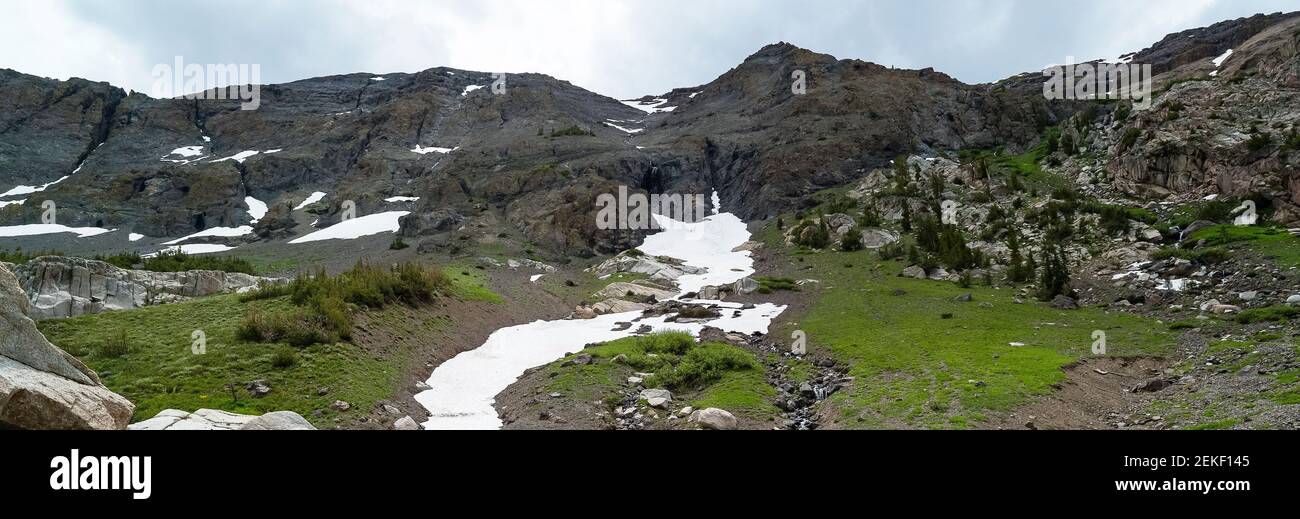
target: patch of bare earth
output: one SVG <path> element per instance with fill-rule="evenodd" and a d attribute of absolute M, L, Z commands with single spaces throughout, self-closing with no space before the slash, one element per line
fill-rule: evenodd
<path fill-rule="evenodd" d="M 1113 428 L 1113 416 L 1130 414 L 1150 403 L 1155 398 L 1154 387 L 1135 391 L 1139 387 L 1159 378 L 1174 362 L 1159 358 L 1138 357 L 1134 358 L 1094 358 L 1084 360 L 1061 367 L 1067 378 L 1053 386 L 1054 392 L 1031 403 L 977 425 L 980 429 L 1026 429 L 1049 430 L 1108 429 Z"/>

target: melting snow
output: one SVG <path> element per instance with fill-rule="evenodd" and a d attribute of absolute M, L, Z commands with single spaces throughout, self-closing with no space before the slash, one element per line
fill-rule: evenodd
<path fill-rule="evenodd" d="M 1212 60 L 1216 68 L 1221 67 L 1224 62 L 1233 54 L 1233 49 L 1228 49 L 1227 51 L 1218 57 Z"/>
<path fill-rule="evenodd" d="M 624 121 L 617 121 L 610 119 L 612 120 L 607 120 L 606 125 L 622 131 L 629 134 L 634 134 L 639 133 L 644 131 L 644 129 L 633 129 L 625 128 L 614 123 Z"/>
<path fill-rule="evenodd" d="M 484 87 L 480 85 L 468 85 L 463 91 L 461 95 L 463 97 L 476 90 L 482 89 Z"/>
<path fill-rule="evenodd" d="M 305 200 L 294 208 L 295 211 L 300 210 L 323 199 L 326 195 L 326 193 L 317 191 L 308 196 Z"/>
<path fill-rule="evenodd" d="M 236 248 L 231 246 L 216 244 L 188 244 L 168 247 L 153 253 L 142 256 L 147 258 L 156 256 L 163 253 L 170 253 L 179 252 L 192 255 L 215 253 L 228 251 Z"/>
<path fill-rule="evenodd" d="M 637 100 L 629 100 L 619 101 L 623 104 L 650 114 L 673 111 L 676 107 L 663 107 L 669 100 L 661 98 L 657 98 L 652 101 L 645 102 Z"/>
<path fill-rule="evenodd" d="M 370 78 L 371 81 L 384 81 L 387 79 L 386 78 L 381 76 L 378 76 Z"/>
<path fill-rule="evenodd" d="M 95 227 L 82 227 L 76 228 L 55 224 L 29 224 L 21 225 L 0 227 L 0 237 L 9 237 L 28 236 L 63 233 L 73 233 L 77 234 L 79 238 L 83 238 L 112 232 L 116 229 L 106 229 Z"/>
<path fill-rule="evenodd" d="M 259 152 L 255 150 L 246 150 L 231 156 L 211 161 L 212 162 L 222 162 L 228 160 L 233 160 L 239 163 L 242 163 L 248 158 L 258 154 Z"/>
<path fill-rule="evenodd" d="M 39 186 L 17 186 L 4 193 L 0 193 L 0 197 L 4 197 L 30 194 L 44 191 L 49 187 L 59 183 L 70 177 L 68 176 L 64 176 L 56 180 Z"/>
<path fill-rule="evenodd" d="M 453 148 L 435 147 L 423 147 L 417 144 L 415 148 L 410 151 L 422 155 L 430 153 L 435 153 L 446 154 L 461 149 L 458 147 Z"/>
<path fill-rule="evenodd" d="M 390 233 L 398 231 L 400 227 L 399 219 L 411 213 L 408 211 L 391 211 L 354 218 L 290 241 L 289 244 L 296 244 L 333 239 L 352 239 L 382 233 Z"/>
<path fill-rule="evenodd" d="M 268 210 L 267 204 L 251 196 L 247 196 L 244 201 L 249 207 L 248 211 L 249 215 L 253 218 L 252 223 L 256 223 L 262 219 L 267 214 Z"/>
<path fill-rule="evenodd" d="M 420 200 L 420 197 L 399 196 L 395 196 L 384 199 L 387 202 L 393 203 L 396 202 L 414 202 Z"/>
<path fill-rule="evenodd" d="M 477 349 L 462 353 L 438 366 L 426 382 L 432 389 L 416 394 L 415 399 L 431 413 L 425 429 L 497 429 L 502 425 L 493 406 L 495 396 L 516 380 L 525 370 L 553 361 L 590 343 L 605 342 L 635 335 L 634 329 L 647 324 L 653 331 L 683 331 L 697 336 L 706 325 L 737 333 L 766 332 L 774 318 L 787 308 L 768 303 L 746 310 L 737 304 L 714 301 L 695 301 L 725 308 L 724 316 L 705 323 L 670 323 L 667 316 L 642 318 L 642 312 L 610 314 L 586 320 L 579 319 L 536 322 L 497 330 Z M 691 265 L 709 268 L 705 274 L 681 276 L 678 280 L 682 292 L 697 291 L 699 286 L 733 282 L 753 273 L 750 252 L 731 252 L 750 237 L 744 223 L 731 213 L 713 215 L 698 223 L 684 224 L 656 215 L 665 231 L 648 238 L 638 249 L 648 254 L 673 256 Z M 632 329 L 615 330 L 619 322 L 634 322 Z"/>
<path fill-rule="evenodd" d="M 128 240 L 131 242 L 139 241 L 145 237 L 144 235 L 136 233 L 130 233 L 128 236 Z"/>
<path fill-rule="evenodd" d="M 0 201 L 0 209 L 9 205 L 21 205 L 25 203 L 27 199 L 18 199 L 20 200 L 4 201 Z"/>
<path fill-rule="evenodd" d="M 531 276 L 530 279 L 531 282 L 535 283 L 541 278 L 545 275 L 543 274 L 537 274 Z"/>
<path fill-rule="evenodd" d="M 204 158 L 203 152 L 204 146 L 199 145 L 197 146 L 187 146 L 174 149 L 167 155 L 161 157 L 160 161 L 182 164 L 187 164 Z M 170 157 L 180 157 L 178 158 L 168 158 Z"/>
<path fill-rule="evenodd" d="M 191 239 L 205 237 L 235 237 L 247 235 L 253 233 L 253 228 L 250 226 L 241 226 L 236 228 L 226 227 L 213 227 L 184 237 L 169 241 L 164 243 L 164 245 L 175 245 Z"/>

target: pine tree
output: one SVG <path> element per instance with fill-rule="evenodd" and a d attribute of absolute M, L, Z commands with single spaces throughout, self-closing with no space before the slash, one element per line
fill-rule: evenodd
<path fill-rule="evenodd" d="M 901 227 L 904 232 L 912 232 L 912 222 L 910 204 L 904 201 L 904 207 L 903 205 Z"/>

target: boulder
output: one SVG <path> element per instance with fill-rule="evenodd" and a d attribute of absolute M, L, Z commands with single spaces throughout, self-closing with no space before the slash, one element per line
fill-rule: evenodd
<path fill-rule="evenodd" d="M 752 278 L 747 277 L 735 282 L 732 287 L 734 292 L 741 294 L 749 294 L 757 291 L 759 287 L 759 283 Z"/>
<path fill-rule="evenodd" d="M 1073 298 L 1063 295 L 1058 295 L 1052 300 L 1051 305 L 1053 308 L 1067 310 L 1073 310 L 1079 308 L 1077 301 Z"/>
<path fill-rule="evenodd" d="M 409 416 L 405 416 L 395 421 L 393 425 L 393 430 L 421 430 L 420 426 L 414 419 Z"/>
<path fill-rule="evenodd" d="M 918 266 L 909 266 L 902 271 L 901 276 L 910 278 L 919 279 L 924 279 L 927 277 L 924 269 Z"/>
<path fill-rule="evenodd" d="M 662 399 L 669 401 L 673 400 L 673 395 L 670 391 L 663 389 L 643 389 L 639 394 L 638 398 L 641 400 Z"/>
<path fill-rule="evenodd" d="M 644 311 L 652 306 L 645 303 L 633 302 L 620 299 L 608 299 L 594 304 L 589 307 L 594 314 L 593 317 L 596 315 L 602 315 L 635 311 Z"/>
<path fill-rule="evenodd" d="M 666 290 L 660 289 L 639 284 L 622 282 L 614 282 L 594 294 L 594 298 L 605 299 L 613 299 L 630 297 L 641 298 L 646 298 L 653 297 L 658 301 L 668 300 L 674 298 L 677 294 Z"/>
<path fill-rule="evenodd" d="M 693 412 L 687 420 L 691 423 L 695 423 L 706 429 L 719 430 L 733 430 L 737 428 L 737 419 L 730 413 L 724 410 L 716 408 L 708 408 Z"/>
<path fill-rule="evenodd" d="M 134 405 L 123 397 L 105 388 L 94 373 L 78 360 L 50 343 L 37 329 L 34 321 L 28 317 L 28 302 L 15 277 L 7 268 L 0 266 L 0 427 L 24 429 L 122 429 L 126 427 L 134 410 Z"/>
<path fill-rule="evenodd" d="M 864 230 L 862 232 L 861 244 L 868 249 L 878 249 L 894 243 L 898 242 L 900 238 L 899 234 L 886 230 L 873 228 Z"/>
<path fill-rule="evenodd" d="M 241 430 L 317 430 L 314 426 L 303 417 L 297 413 L 289 411 L 276 411 L 261 415 L 249 421 L 239 428 Z"/>
<path fill-rule="evenodd" d="M 706 269 L 685 265 L 681 262 L 672 258 L 660 257 L 654 257 L 631 252 L 626 252 L 607 260 L 588 270 L 602 277 L 617 273 L 634 273 L 647 275 L 652 279 L 667 281 L 673 281 L 686 274 L 702 274 Z"/>
<path fill-rule="evenodd" d="M 1287 300 L 1287 304 L 1294 306 L 1300 306 L 1300 294 L 1290 296 Z"/>

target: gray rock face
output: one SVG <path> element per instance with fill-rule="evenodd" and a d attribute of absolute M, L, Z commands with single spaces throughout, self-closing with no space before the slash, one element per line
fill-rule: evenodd
<path fill-rule="evenodd" d="M 277 411 L 258 416 L 237 414 L 219 410 L 201 409 L 192 413 L 168 408 L 152 418 L 135 423 L 127 427 L 131 430 L 315 430 L 317 429 L 300 415 L 290 411 Z"/>
<path fill-rule="evenodd" d="M 13 275 L 7 268 L 0 266 L 0 426 L 24 429 L 121 429 L 127 426 L 135 406 L 123 397 L 105 388 L 94 373 L 78 360 L 47 341 L 27 315 L 28 304 Z"/>
<path fill-rule="evenodd" d="M 254 287 L 260 282 L 281 282 L 281 280 L 252 276 L 245 274 L 214 271 L 196 271 L 165 273 L 122 269 L 104 262 L 75 257 L 47 256 L 34 259 L 26 264 L 12 267 L 30 302 L 31 316 L 38 320 L 70 317 L 107 311 L 131 309 L 222 293 L 239 291 Z"/>

